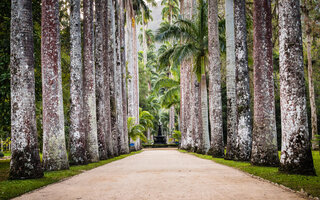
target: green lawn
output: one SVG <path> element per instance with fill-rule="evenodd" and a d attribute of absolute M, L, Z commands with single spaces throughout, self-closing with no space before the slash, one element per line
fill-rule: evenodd
<path fill-rule="evenodd" d="M 9 172 L 9 164 L 10 160 L 0 160 L 0 199 L 9 199 L 20 195 L 30 191 L 47 185 L 61 180 L 81 173 L 84 171 L 89 170 L 108 163 L 136 154 L 142 151 L 138 151 L 136 152 L 132 152 L 129 154 L 122 155 L 111 159 L 105 160 L 95 163 L 91 163 L 87 165 L 75 166 L 71 166 L 69 170 L 65 170 L 50 172 L 45 172 L 44 177 L 39 179 L 19 180 L 7 180 Z"/>
<path fill-rule="evenodd" d="M 242 162 L 227 160 L 220 158 L 213 158 L 212 156 L 193 153 L 189 153 L 201 158 L 211 160 L 221 164 L 236 168 L 240 170 L 262 178 L 271 181 L 275 183 L 281 184 L 294 190 L 299 191 L 302 189 L 311 196 L 316 197 L 320 197 L 320 156 L 318 151 L 314 151 L 313 154 L 315 168 L 318 176 L 291 175 L 280 173 L 278 172 L 278 168 L 274 167 L 267 167 L 253 166 L 247 162 Z M 185 153 L 188 151 L 178 150 L 181 152 Z"/>

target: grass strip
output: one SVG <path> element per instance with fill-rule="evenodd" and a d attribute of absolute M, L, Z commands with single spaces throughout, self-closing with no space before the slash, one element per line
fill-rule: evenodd
<path fill-rule="evenodd" d="M 9 172 L 9 166 L 10 160 L 0 160 L 0 199 L 8 199 L 19 196 L 23 194 L 39 188 L 50 184 L 54 183 L 81 173 L 88 170 L 107 164 L 111 162 L 125 158 L 132 155 L 140 153 L 142 151 L 135 151 L 137 152 L 132 152 L 128 154 L 121 155 L 107 160 L 103 160 L 95 163 L 91 163 L 87 165 L 70 166 L 70 169 L 66 170 L 47 172 L 44 173 L 44 177 L 39 179 L 15 180 L 7 180 Z"/>
<path fill-rule="evenodd" d="M 301 191 L 301 189 L 309 195 L 316 197 L 320 197 L 320 156 L 318 151 L 313 151 L 313 156 L 316 172 L 318 176 L 308 176 L 292 174 L 288 174 L 280 173 L 277 167 L 270 167 L 254 166 L 247 162 L 242 162 L 229 160 L 225 160 L 222 158 L 214 158 L 211 156 L 188 152 L 184 150 L 178 150 L 183 153 L 188 153 L 196 156 L 200 158 L 205 159 L 211 160 L 217 163 L 232 167 L 256 176 L 257 176 L 275 183 L 283 185 L 296 191 Z"/>

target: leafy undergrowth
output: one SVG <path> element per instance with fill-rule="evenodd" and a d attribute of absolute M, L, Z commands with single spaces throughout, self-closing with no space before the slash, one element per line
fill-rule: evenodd
<path fill-rule="evenodd" d="M 44 172 L 44 177 L 39 179 L 17 180 L 7 180 L 9 172 L 9 166 L 10 160 L 0 160 L 0 199 L 9 199 L 20 195 L 36 189 L 47 185 L 81 173 L 88 170 L 101 166 L 114 161 L 122 159 L 127 157 L 142 152 L 138 151 L 136 152 L 132 152 L 128 154 L 121 155 L 117 157 L 95 163 L 91 163 L 87 165 L 71 166 L 69 170 L 65 170 L 49 172 Z"/>
<path fill-rule="evenodd" d="M 229 166 L 235 168 L 253 175 L 258 176 L 264 179 L 283 185 L 296 191 L 301 191 L 302 188 L 306 193 L 315 197 L 320 197 L 320 156 L 318 151 L 313 151 L 313 156 L 316 172 L 318 176 L 308 176 L 288 174 L 280 173 L 277 167 L 268 167 L 254 166 L 247 162 L 241 162 L 237 161 L 225 160 L 222 158 L 213 158 L 212 156 L 193 153 L 188 152 L 183 150 L 178 151 L 185 153 L 189 153 L 198 157 L 201 158 L 215 161 L 217 163 Z"/>

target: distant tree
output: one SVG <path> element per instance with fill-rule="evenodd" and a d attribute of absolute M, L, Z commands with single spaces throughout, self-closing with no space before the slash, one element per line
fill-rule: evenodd
<path fill-rule="evenodd" d="M 162 17 L 163 21 L 165 19 L 171 24 L 174 19 L 177 19 L 180 11 L 179 6 L 179 1 L 177 0 L 162 0 L 161 3 L 162 7 L 163 5 L 164 7 L 162 10 Z"/>
<path fill-rule="evenodd" d="M 207 4 L 203 1 L 199 1 L 198 12 L 194 20 L 182 19 L 177 20 L 174 24 L 170 25 L 169 23 L 163 23 L 159 29 L 156 38 L 161 41 L 168 40 L 172 38 L 179 39 L 181 36 L 181 43 L 168 49 L 166 53 L 168 57 L 171 57 L 176 63 L 180 63 L 189 59 L 193 59 L 194 64 L 194 68 L 193 70 L 197 76 L 195 78 L 200 82 L 201 108 L 202 130 L 203 144 L 202 148 L 204 153 L 208 152 L 210 145 L 209 136 L 208 113 L 207 93 L 206 74 L 206 64 L 208 60 L 208 43 L 207 8 Z M 185 124 L 187 119 L 183 119 Z M 181 81 L 184 77 L 180 77 Z M 189 81 L 193 79 L 187 80 Z M 181 92 L 181 96 L 183 95 Z M 180 102 L 183 104 L 184 102 Z"/>
<path fill-rule="evenodd" d="M 43 176 L 43 170 L 40 160 L 37 133 L 36 117 L 35 110 L 35 89 L 34 66 L 34 54 L 33 33 L 32 10 L 32 0 L 11 0 L 11 36 L 10 41 L 11 53 L 10 57 L 11 79 L 11 140 L 12 138 L 11 149 L 12 156 L 11 158 L 9 179 L 39 178 Z"/>
<path fill-rule="evenodd" d="M 311 121 L 312 139 L 315 140 L 318 133 L 317 118 L 317 110 L 315 98 L 314 83 L 313 75 L 312 56 L 312 50 L 313 36 L 314 32 L 316 32 L 320 30 L 319 24 L 318 26 L 316 22 L 320 20 L 316 18 L 320 18 L 320 11 L 316 9 L 316 5 L 320 4 L 320 0 L 303 0 L 302 3 L 302 12 L 304 20 L 305 39 L 307 56 L 308 79 L 309 93 L 311 112 Z M 312 145 L 312 149 L 319 149 L 319 143 L 314 142 Z"/>

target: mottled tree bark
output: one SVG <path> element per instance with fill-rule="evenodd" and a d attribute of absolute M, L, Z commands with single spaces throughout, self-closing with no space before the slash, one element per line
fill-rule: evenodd
<path fill-rule="evenodd" d="M 231 160 L 235 158 L 236 150 L 237 125 L 237 114 L 236 91 L 236 77 L 235 54 L 235 49 L 234 16 L 234 0 L 225 0 L 225 9 L 226 31 L 226 77 L 227 99 L 227 139 L 226 152 L 225 159 L 231 159 Z"/>
<path fill-rule="evenodd" d="M 96 100 L 95 91 L 96 87 L 95 82 L 95 75 L 94 52 L 94 39 L 93 16 L 93 0 L 84 0 L 83 3 L 84 16 L 83 23 L 84 40 L 83 45 L 84 50 L 83 51 L 84 64 L 83 77 L 84 81 L 83 92 L 83 107 L 84 127 L 86 134 L 86 140 L 87 158 L 89 162 L 98 162 L 99 160 L 98 142 L 97 133 L 96 107 Z"/>
<path fill-rule="evenodd" d="M 309 10 L 313 7 L 315 3 L 312 3 L 312 1 L 308 1 L 304 0 L 303 7 L 302 12 L 303 10 L 304 23 L 306 39 L 305 43 L 306 43 L 308 67 L 308 80 L 309 92 L 309 96 L 311 111 L 311 120 L 312 140 L 316 140 L 316 135 L 318 134 L 317 119 L 317 109 L 315 99 L 314 85 L 313 76 L 312 55 L 313 30 L 312 24 L 314 23 L 311 19 L 309 15 Z M 312 144 L 312 150 L 319 149 L 319 142 L 314 141 Z"/>
<path fill-rule="evenodd" d="M 311 112 L 311 123 L 312 133 L 312 137 L 311 137 L 314 142 L 312 144 L 312 149 L 314 150 L 319 149 L 319 141 L 314 141 L 317 139 L 316 136 L 318 134 L 317 119 L 317 109 L 315 99 L 314 85 L 313 76 L 312 57 L 312 39 L 313 41 L 311 34 L 309 33 L 306 37 L 307 54 L 308 66 L 308 77 L 309 93 Z"/>
<path fill-rule="evenodd" d="M 202 74 L 200 85 L 201 95 L 201 107 L 202 125 L 202 143 L 204 154 L 207 154 L 210 148 L 209 126 L 209 122 L 208 103 L 207 90 L 206 75 L 204 74 Z M 204 59 L 203 61 L 202 60 L 204 66 Z"/>
<path fill-rule="evenodd" d="M 132 34 L 132 23 L 133 23 L 132 19 L 132 15 L 133 9 L 131 0 L 127 1 L 125 1 L 126 17 L 126 27 L 125 31 L 126 49 L 126 55 L 127 71 L 128 75 L 127 80 L 127 95 L 128 99 L 127 103 L 128 117 L 133 117 L 133 104 L 134 106 L 133 97 L 133 84 L 132 77 L 133 61 Z M 130 150 L 135 150 L 135 148 L 130 146 Z M 129 141 L 130 139 L 130 143 L 133 143 L 132 139 L 128 138 Z"/>
<path fill-rule="evenodd" d="M 222 110 L 221 87 L 221 69 L 219 37 L 218 22 L 218 0 L 212 0 L 208 2 L 208 40 L 209 62 L 209 108 L 211 131 L 211 145 L 212 153 L 213 157 L 224 157 L 223 127 L 222 116 Z"/>
<path fill-rule="evenodd" d="M 62 85 L 61 68 L 61 57 L 60 36 L 59 13 L 59 0 L 42 0 L 42 8 L 41 51 L 42 80 L 43 106 L 43 157 L 44 169 L 50 171 L 55 170 L 69 169 L 65 140 L 64 118 L 63 109 Z"/>
<path fill-rule="evenodd" d="M 9 179 L 39 178 L 43 176 L 43 172 L 39 154 L 37 134 L 35 107 L 35 89 L 34 66 L 34 56 L 33 33 L 32 10 L 32 0 L 11 0 L 11 28 L 10 43 L 11 53 L 10 57 L 11 81 L 11 151 L 12 155 L 10 165 L 10 170 Z"/>
<path fill-rule="evenodd" d="M 107 5 L 106 7 L 107 2 L 99 0 L 96 0 L 95 5 L 95 15 L 96 19 L 95 30 L 95 57 L 96 71 L 95 75 L 96 81 L 96 94 L 97 116 L 97 128 L 98 138 L 99 152 L 99 156 L 101 160 L 107 159 L 110 155 L 110 152 L 108 152 L 108 147 L 113 145 L 111 140 L 107 140 L 107 135 L 110 135 L 111 129 L 109 120 L 108 115 L 109 110 L 110 112 L 110 104 L 108 109 L 108 103 L 110 102 L 106 101 L 107 92 L 107 87 L 108 85 L 106 79 L 106 61 L 105 57 L 106 49 L 106 40 L 105 42 L 106 34 L 106 14 Z"/>
<path fill-rule="evenodd" d="M 134 117 L 137 124 L 139 123 L 139 88 L 138 65 L 138 61 L 137 42 L 136 25 L 135 16 L 135 12 L 133 8 L 132 0 L 130 0 L 125 3 L 127 3 L 126 8 L 128 17 L 128 21 L 127 28 L 132 30 L 128 30 L 129 35 L 128 36 L 128 40 L 132 40 L 127 43 L 131 46 L 126 47 L 129 49 L 127 58 L 128 65 L 128 76 L 129 74 L 128 81 L 128 116 L 130 117 Z M 140 139 L 135 140 L 137 141 L 130 141 L 135 144 L 134 145 L 134 150 L 138 150 L 141 148 L 140 143 Z"/>
<path fill-rule="evenodd" d="M 132 28 L 133 30 L 132 32 L 133 48 L 133 89 L 134 87 L 133 94 L 133 102 L 134 100 L 133 109 L 133 116 L 135 117 L 137 125 L 138 123 L 139 125 L 139 75 L 138 60 L 138 56 L 137 41 L 138 43 L 137 37 L 137 33 L 136 26 L 137 28 L 135 21 L 134 22 Z M 135 145 L 137 150 L 140 150 L 142 147 L 140 138 L 138 138 Z M 134 19 L 135 20 L 135 17 L 133 17 Z"/>
<path fill-rule="evenodd" d="M 186 72 L 183 61 L 180 66 L 180 130 L 181 134 L 180 147 L 181 149 L 185 149 L 186 147 L 186 131 L 185 126 L 186 128 L 185 121 L 185 107 L 185 94 L 186 88 L 185 83 L 186 81 L 185 76 Z M 182 16 L 184 12 L 184 0 L 180 0 L 180 12 Z"/>
<path fill-rule="evenodd" d="M 250 111 L 250 97 L 249 78 L 248 63 L 247 42 L 246 19 L 245 0 L 234 0 L 235 36 L 235 52 L 236 74 L 236 83 L 237 105 L 237 140 L 236 138 L 237 151 L 235 159 L 238 160 L 246 161 L 250 159 L 251 152 L 252 138 L 251 109 Z"/>
<path fill-rule="evenodd" d="M 117 156 L 114 149 L 115 144 L 114 143 L 112 132 L 112 118 L 111 97 L 111 83 L 110 72 L 109 57 L 108 57 L 110 42 L 109 37 L 109 33 L 110 19 L 109 10 L 110 6 L 109 5 L 109 1 L 105 1 L 101 3 L 104 6 L 105 10 L 105 16 L 104 20 L 105 26 L 103 30 L 104 35 L 103 39 L 104 43 L 103 50 L 103 56 L 102 54 L 104 61 L 104 68 L 105 72 L 104 76 L 105 88 L 105 97 L 106 121 L 107 126 L 106 131 L 106 135 L 107 153 L 109 158 L 116 156 Z M 111 19 L 114 19 L 114 15 L 113 18 Z"/>
<path fill-rule="evenodd" d="M 280 96 L 281 114 L 282 136 L 282 146 L 280 164 L 279 170 L 288 173 L 292 173 L 314 175 L 315 173 L 313 162 L 309 137 L 307 118 L 306 97 L 303 61 L 303 56 L 300 7 L 300 1 L 290 0 L 279 0 L 279 31 L 280 37 L 279 37 L 280 79 Z"/>
<path fill-rule="evenodd" d="M 194 104 L 194 118 L 193 116 L 194 121 L 193 131 L 194 151 L 197 153 L 203 154 L 205 153 L 203 147 L 203 131 L 202 126 L 201 107 L 201 95 L 200 84 L 197 79 L 195 73 L 192 80 L 194 85 L 193 98 L 192 97 Z"/>
<path fill-rule="evenodd" d="M 119 131 L 117 123 L 117 106 L 116 85 L 117 85 L 116 81 L 117 59 L 117 52 L 116 35 L 116 31 L 115 10 L 115 0 L 110 0 L 108 4 L 108 19 L 109 17 L 108 24 L 109 22 L 108 29 L 108 41 L 109 39 L 108 52 L 109 59 L 108 61 L 109 65 L 108 67 L 110 72 L 109 74 L 110 84 L 110 88 L 111 110 L 111 119 L 112 131 L 113 149 L 114 155 L 117 156 L 119 155 L 118 140 Z"/>
<path fill-rule="evenodd" d="M 184 149 L 193 151 L 194 149 L 193 132 L 193 123 L 194 111 L 194 107 L 192 99 L 192 89 L 193 85 L 192 78 L 192 60 L 189 59 L 182 62 L 181 64 L 183 79 L 182 78 L 183 82 L 183 89 L 184 94 L 182 95 L 184 99 L 183 102 L 183 119 L 184 129 L 182 129 L 184 140 L 185 141 L 181 141 L 181 148 Z M 184 0 L 181 4 L 182 9 L 181 13 L 185 19 L 191 19 L 192 15 L 192 4 L 191 0 Z"/>
<path fill-rule="evenodd" d="M 125 154 L 129 153 L 128 139 L 127 120 L 127 100 L 126 73 L 126 67 L 125 46 L 125 18 L 124 14 L 125 6 L 124 2 L 121 0 L 119 0 L 119 7 L 120 11 L 119 15 L 120 19 L 120 43 L 121 63 L 121 72 L 122 89 L 121 87 L 122 95 L 122 118 L 123 125 L 121 133 L 121 137 L 122 137 L 120 145 L 121 145 L 120 152 L 121 154 Z"/>
<path fill-rule="evenodd" d="M 254 108 L 253 129 L 252 148 L 251 163 L 255 165 L 273 166 L 277 166 L 279 163 L 277 144 L 277 136 L 276 127 L 275 110 L 274 87 L 273 73 L 272 52 L 272 26 L 271 1 L 267 0 L 254 0 L 254 49 L 253 53 L 254 61 Z"/>
<path fill-rule="evenodd" d="M 123 120 L 122 93 L 122 78 L 121 73 L 122 75 L 121 51 L 120 36 L 121 26 L 120 9 L 118 0 L 114 0 L 115 16 L 115 41 L 116 59 L 116 63 L 114 66 L 114 76 L 115 88 L 116 110 L 116 140 L 117 150 L 120 155 L 123 142 L 124 144 L 124 139 L 122 135 L 123 133 L 123 128 L 124 124 Z"/>
<path fill-rule="evenodd" d="M 70 97 L 71 101 L 70 110 L 70 129 L 69 138 L 70 146 L 69 159 L 71 164 L 87 164 L 86 149 L 86 138 L 84 129 L 83 124 L 83 90 L 82 61 L 81 34 L 80 9 L 80 0 L 71 0 L 70 19 L 70 36 L 71 40 L 70 65 Z"/>

